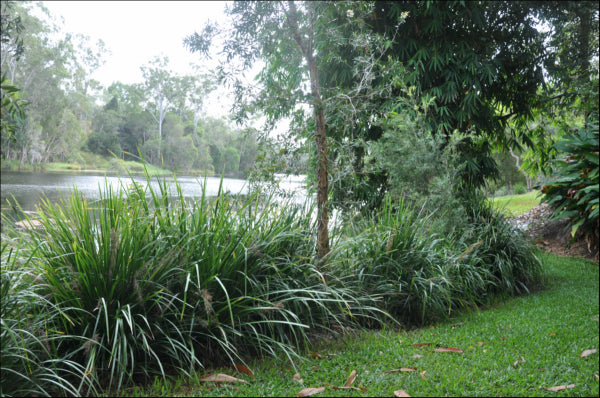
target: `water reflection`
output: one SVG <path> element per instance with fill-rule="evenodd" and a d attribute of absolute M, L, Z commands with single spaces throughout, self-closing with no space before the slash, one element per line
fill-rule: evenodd
<path fill-rule="evenodd" d="M 65 199 L 70 196 L 70 192 L 75 185 L 81 194 L 90 200 L 99 199 L 101 190 L 108 186 L 115 191 L 123 187 L 127 188 L 131 183 L 131 178 L 98 174 L 78 174 L 27 172 L 1 172 L 1 189 L 0 200 L 3 212 L 10 209 L 7 199 L 12 203 L 16 200 L 24 211 L 34 211 L 44 197 L 53 202 L 59 202 L 62 195 Z M 248 190 L 248 181 L 240 179 L 208 177 L 179 176 L 175 178 L 185 198 L 193 198 L 202 196 L 204 189 L 207 196 L 216 196 L 220 188 L 224 191 L 233 194 L 245 194 Z M 305 192 L 303 188 L 303 177 L 292 177 L 283 180 L 280 185 L 285 189 L 293 192 L 300 197 L 305 197 Z M 156 193 L 160 192 L 158 181 L 166 180 L 168 185 L 168 195 L 177 197 L 177 190 L 173 178 L 169 177 L 154 177 L 151 181 L 152 188 Z M 134 176 L 133 180 L 144 188 L 148 185 L 144 176 Z"/>

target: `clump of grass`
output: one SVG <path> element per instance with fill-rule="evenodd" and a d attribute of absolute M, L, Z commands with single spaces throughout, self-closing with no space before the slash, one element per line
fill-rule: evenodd
<path fill-rule="evenodd" d="M 108 183 L 101 189 L 99 201 L 89 202 L 75 187 L 70 196 L 57 203 L 43 201 L 37 215 L 41 228 L 29 231 L 29 246 L 36 250 L 28 263 L 41 279 L 39 293 L 49 305 L 38 309 L 53 308 L 55 327 L 42 329 L 53 337 L 59 334 L 64 336 L 50 354 L 55 361 L 69 359 L 77 369 L 66 379 L 74 389 L 62 389 L 69 394 L 89 394 L 100 389 L 113 393 L 136 380 L 151 380 L 155 375 L 165 379 L 174 371 L 190 374 L 209 363 L 240 363 L 251 355 L 276 355 L 283 352 L 290 360 L 309 342 L 308 331 L 323 329 L 331 330 L 355 323 L 355 316 L 382 317 L 386 315 L 346 285 L 343 279 L 333 276 L 327 279 L 315 268 L 314 222 L 311 217 L 312 207 L 302 208 L 270 199 L 262 201 L 259 193 L 240 199 L 220 192 L 216 198 L 185 199 L 176 180 L 173 187 L 161 178 L 157 188 L 152 188 L 150 175 L 146 172 L 146 185 L 134 182 L 126 189 L 114 190 Z"/>
<path fill-rule="evenodd" d="M 0 345 L 1 349 L 0 386 L 0 396 L 52 396 L 58 391 L 74 396 L 79 395 L 84 388 L 91 393 L 97 394 L 93 380 L 85 375 L 85 368 L 73 359 L 71 355 L 58 356 L 57 348 L 67 340 L 76 340 L 85 345 L 86 338 L 64 334 L 59 325 L 60 310 L 41 293 L 41 278 L 31 266 L 31 252 L 27 253 L 26 246 L 21 240 L 3 236 L 0 252 L 1 264 L 0 316 L 1 322 Z M 80 381 L 74 383 L 74 377 Z"/>
<path fill-rule="evenodd" d="M 455 226 L 452 235 L 443 236 L 436 233 L 446 221 L 442 218 L 434 219 L 435 214 L 428 214 L 406 207 L 402 201 L 394 203 L 388 199 L 379 213 L 371 219 L 364 219 L 347 229 L 348 239 L 341 244 L 343 269 L 348 269 L 357 277 L 367 294 L 382 300 L 382 308 L 396 318 L 410 324 L 420 324 L 432 320 L 447 317 L 452 311 L 481 304 L 497 294 L 514 295 L 525 293 L 541 279 L 541 269 L 539 261 L 532 253 L 532 246 L 523 239 L 519 239 L 520 233 L 478 196 L 465 205 L 465 219 Z"/>

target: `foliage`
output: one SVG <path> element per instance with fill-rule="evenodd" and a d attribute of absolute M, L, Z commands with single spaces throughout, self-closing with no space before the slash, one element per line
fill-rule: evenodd
<path fill-rule="evenodd" d="M 54 396 L 55 391 L 60 390 L 71 395 L 77 395 L 83 385 L 90 387 L 92 392 L 97 393 L 91 380 L 85 376 L 85 367 L 73 360 L 73 355 L 59 356 L 57 352 L 58 348 L 67 341 L 75 341 L 81 344 L 87 343 L 85 338 L 65 334 L 60 325 L 60 310 L 42 292 L 41 279 L 31 261 L 32 252 L 27 252 L 24 240 L 11 239 L 3 235 L 0 251 L 1 263 L 1 288 L 0 292 L 1 330 L 0 338 L 1 342 L 0 396 Z M 81 385 L 71 383 L 74 375 L 80 379 Z M 3 217 L 2 223 L 10 222 Z"/>
<path fill-rule="evenodd" d="M 565 135 L 562 140 L 556 143 L 555 147 L 562 155 L 556 162 L 555 179 L 542 189 L 543 196 L 542 201 L 547 203 L 553 207 L 554 211 L 553 215 L 555 219 L 570 218 L 571 234 L 574 240 L 579 229 L 587 239 L 589 248 L 593 252 L 598 250 L 599 228 L 599 164 L 598 155 L 599 149 L 598 122 L 597 120 L 590 123 L 588 128 L 579 129 L 573 133 Z"/>
<path fill-rule="evenodd" d="M 213 370 L 245 379 L 247 383 L 217 385 L 200 381 L 202 373 L 191 379 L 183 376 L 172 382 L 137 387 L 126 396 L 186 395 L 203 396 L 276 396 L 293 395 L 305 388 L 324 387 L 324 393 L 314 396 L 394 396 L 394 391 L 402 389 L 412 396 L 540 396 L 555 397 L 559 394 L 573 396 L 598 396 L 599 383 L 595 375 L 599 374 L 598 353 L 581 358 L 583 350 L 598 348 L 599 277 L 597 264 L 586 260 L 539 253 L 548 282 L 545 289 L 531 295 L 508 300 L 495 300 L 492 304 L 442 322 L 428 324 L 419 329 L 399 330 L 388 329 L 356 333 L 336 341 L 324 340 L 305 353 L 297 369 L 283 366 L 280 360 L 257 360 L 249 365 L 254 375 L 236 374 L 230 367 Z M 350 388 L 341 388 L 353 372 L 355 379 Z M 446 347 L 457 348 L 464 352 L 440 352 L 435 350 Z M 572 386 L 559 393 L 547 389 L 556 386 Z"/>
<path fill-rule="evenodd" d="M 499 295 L 516 295 L 525 293 L 540 280 L 541 270 L 539 260 L 533 255 L 531 245 L 524 239 L 514 239 L 520 233 L 500 215 L 491 209 L 482 197 L 473 197 L 469 203 L 463 205 L 464 218 L 460 220 L 451 215 L 455 230 L 450 233 L 444 232 L 444 214 L 427 215 L 422 208 L 416 212 L 402 202 L 387 200 L 379 213 L 371 219 L 364 219 L 348 227 L 346 239 L 340 243 L 341 268 L 351 270 L 367 294 L 382 298 L 382 307 L 396 318 L 412 324 L 445 317 L 458 309 L 487 303 L 490 298 Z"/>
<path fill-rule="evenodd" d="M 385 314 L 372 305 L 372 299 L 355 294 L 347 275 L 329 278 L 327 284 L 314 266 L 314 241 L 310 238 L 314 224 L 310 216 L 313 207 L 303 208 L 270 199 L 263 203 L 257 195 L 238 199 L 221 192 L 213 199 L 204 196 L 190 201 L 184 198 L 178 185 L 171 187 L 162 179 L 155 183 L 147 173 L 145 185 L 133 182 L 126 190 L 104 185 L 98 202 L 91 203 L 74 188 L 70 198 L 55 204 L 45 201 L 35 217 L 41 228 L 29 231 L 23 245 L 34 253 L 26 265 L 40 278 L 39 293 L 53 310 L 54 328 L 42 327 L 53 342 L 57 335 L 65 336 L 50 354 L 51 360 L 73 366 L 73 373 L 66 378 L 75 395 L 91 393 L 96 387 L 113 393 L 135 379 L 157 375 L 164 378 L 174 370 L 187 373 L 212 363 L 241 362 L 250 354 L 273 355 L 282 352 L 291 359 L 307 344 L 309 331 L 342 329 L 362 316 L 384 319 Z M 7 234 L 17 234 L 8 224 Z M 35 308 L 44 316 L 46 307 Z"/>

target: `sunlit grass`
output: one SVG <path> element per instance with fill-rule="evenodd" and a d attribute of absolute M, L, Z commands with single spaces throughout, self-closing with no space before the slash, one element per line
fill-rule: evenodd
<path fill-rule="evenodd" d="M 489 199 L 496 208 L 505 208 L 507 215 L 514 217 L 521 215 L 528 211 L 532 208 L 540 204 L 539 191 L 532 191 L 528 193 L 520 195 L 510 195 L 499 197 Z"/>

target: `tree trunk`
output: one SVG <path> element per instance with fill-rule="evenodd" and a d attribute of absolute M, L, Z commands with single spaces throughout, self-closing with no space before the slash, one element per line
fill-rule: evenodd
<path fill-rule="evenodd" d="M 317 154 L 317 177 L 318 181 L 317 190 L 317 209 L 318 213 L 317 226 L 317 255 L 320 260 L 324 260 L 330 249 L 329 245 L 328 226 L 329 219 L 328 208 L 328 181 L 327 158 L 326 125 L 321 96 L 317 66 L 313 53 L 313 36 L 310 32 L 307 42 L 303 39 L 299 28 L 296 8 L 293 1 L 288 1 L 289 8 L 289 12 L 286 11 L 294 38 L 307 63 L 309 70 L 309 75 L 313 100 L 312 104 L 314 112 L 316 127 L 315 138 Z"/>

